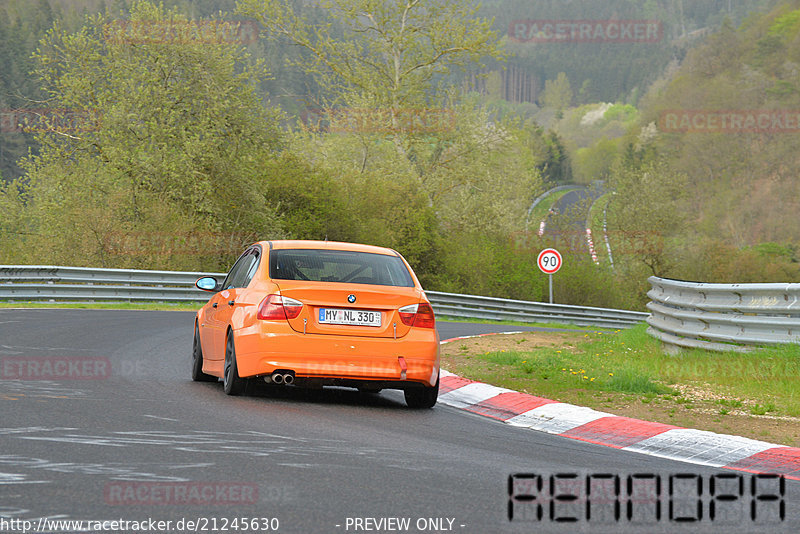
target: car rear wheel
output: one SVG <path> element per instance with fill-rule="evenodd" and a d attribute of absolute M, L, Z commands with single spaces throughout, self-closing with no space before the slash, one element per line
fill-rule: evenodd
<path fill-rule="evenodd" d="M 235 349 L 232 332 L 229 332 L 226 347 L 223 378 L 223 386 L 224 392 L 228 395 L 239 395 L 243 393 L 246 385 L 246 380 L 239 377 L 236 361 Z"/>
<path fill-rule="evenodd" d="M 431 387 L 424 386 L 424 387 L 411 388 L 404 390 L 404 394 L 406 402 L 409 408 L 422 409 L 432 408 L 437 403 L 439 388 L 439 379 L 437 376 L 437 381 L 435 385 Z"/>
<path fill-rule="evenodd" d="M 204 382 L 217 382 L 217 377 L 207 374 L 202 371 L 203 359 L 202 349 L 199 336 L 199 330 L 196 324 L 194 332 L 193 349 L 193 359 L 191 375 L 193 381 Z"/>

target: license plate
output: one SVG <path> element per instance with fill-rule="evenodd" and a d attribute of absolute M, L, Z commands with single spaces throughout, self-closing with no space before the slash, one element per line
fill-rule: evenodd
<path fill-rule="evenodd" d="M 381 327 L 381 312 L 377 311 L 348 309 L 320 308 L 318 317 L 321 324 L 331 324 L 363 326 Z"/>

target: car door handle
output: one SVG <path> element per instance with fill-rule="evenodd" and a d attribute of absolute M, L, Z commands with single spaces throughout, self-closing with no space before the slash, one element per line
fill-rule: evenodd
<path fill-rule="evenodd" d="M 213 308 L 217 308 L 218 306 L 218 305 L 216 302 L 212 304 L 212 306 Z"/>
<path fill-rule="evenodd" d="M 228 300 L 228 304 L 231 306 L 233 306 L 235 303 L 235 301 L 233 300 L 229 301 Z"/>

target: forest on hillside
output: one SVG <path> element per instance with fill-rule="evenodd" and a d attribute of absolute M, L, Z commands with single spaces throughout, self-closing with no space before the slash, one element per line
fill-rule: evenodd
<path fill-rule="evenodd" d="M 800 140 L 800 1 L 782 2 L 766 15 L 749 18 L 739 29 L 729 24 L 690 51 L 678 69 L 667 80 L 655 85 L 641 101 L 639 123 L 631 132 L 631 136 L 656 128 L 659 133 L 647 142 L 651 149 L 663 155 L 670 168 L 687 176 L 686 203 L 690 225 L 682 229 L 686 252 L 676 256 L 675 262 L 687 261 L 694 255 L 699 258 L 692 273 L 693 278 L 746 282 L 765 280 L 797 280 L 797 263 L 800 256 Z M 693 125 L 666 122 L 669 118 L 689 116 Z"/>
<path fill-rule="evenodd" d="M 800 146 L 800 4 L 797 0 L 780 3 L 766 13 L 750 15 L 738 28 L 730 21 L 688 51 L 685 58 L 666 69 L 638 102 L 638 107 L 620 104 L 593 104 L 569 108 L 552 127 L 565 141 L 576 180 L 604 179 L 612 191 L 603 204 L 607 212 L 606 226 L 611 235 L 645 235 L 657 245 L 636 244 L 639 261 L 616 266 L 618 273 L 628 268 L 627 277 L 646 291 L 645 277 L 652 274 L 679 279 L 727 283 L 798 281 L 800 274 L 800 161 L 796 155 Z"/>
<path fill-rule="evenodd" d="M 530 115 L 545 105 L 543 99 L 547 81 L 555 81 L 562 72 L 570 88 L 569 105 L 618 101 L 635 105 L 647 87 L 657 79 L 671 62 L 682 60 L 688 49 L 710 31 L 720 27 L 727 16 L 735 26 L 751 13 L 766 9 L 777 0 L 617 0 L 564 2 L 560 0 L 485 0 L 474 4 L 479 7 L 475 15 L 493 21 L 492 27 L 507 44 L 506 58 L 499 60 L 487 58 L 484 63 L 450 71 L 445 77 L 445 83 L 487 94 L 500 101 L 522 105 L 523 113 Z M 111 18 L 127 19 L 133 0 L 6 0 L 0 9 L 0 109 L 32 108 L 41 97 L 34 77 L 31 56 L 44 33 L 58 19 L 66 29 L 77 30 L 89 14 L 109 12 Z M 507 39 L 511 21 L 527 19 L 644 19 L 661 21 L 664 37 L 657 43 L 516 43 Z M 313 76 L 287 65 L 284 59 L 294 57 L 297 49 L 285 42 L 260 40 L 248 46 L 253 56 L 269 61 L 272 77 L 261 82 L 261 95 L 268 95 L 291 115 L 298 115 L 319 99 L 320 91 Z M 224 13 L 225 19 L 242 19 L 235 14 L 236 0 L 163 0 L 166 9 L 176 8 L 190 18 L 201 19 Z M 22 173 L 16 161 L 30 149 L 37 150 L 32 136 L 12 136 L 0 131 L 0 177 L 15 178 Z M 316 7 L 322 2 L 291 0 L 290 4 L 321 20 L 325 11 Z"/>
<path fill-rule="evenodd" d="M 546 278 L 535 268 L 536 254 L 583 222 L 563 214 L 544 238 L 529 231 L 526 216 L 532 200 L 559 183 L 604 181 L 606 194 L 582 218 L 595 229 L 608 228 L 616 259 L 593 261 L 585 249 L 570 250 L 556 288 L 557 302 L 641 309 L 650 275 L 715 282 L 800 281 L 800 225 L 795 224 L 799 191 L 796 131 L 699 130 L 668 125 L 664 113 L 728 110 L 800 110 L 800 0 L 609 0 L 603 3 L 558 1 L 459 3 L 428 1 L 413 13 L 414 37 L 398 31 L 404 4 L 388 1 L 175 0 L 162 2 L 115 0 L 9 0 L 0 10 L 0 103 L 5 113 L 0 139 L 0 262 L 195 270 L 225 270 L 243 245 L 253 240 L 283 237 L 359 241 L 396 248 L 407 257 L 428 289 L 536 300 L 546 299 Z M 519 43 L 507 38 L 511 20 L 658 19 L 664 36 L 659 43 Z M 260 36 L 242 40 L 241 24 L 256 20 Z"/>

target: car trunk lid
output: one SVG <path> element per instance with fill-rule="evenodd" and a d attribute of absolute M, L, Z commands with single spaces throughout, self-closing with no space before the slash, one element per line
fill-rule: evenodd
<path fill-rule="evenodd" d="M 276 280 L 282 295 L 303 302 L 303 308 L 297 318 L 287 320 L 294 330 L 301 333 L 374 337 L 403 337 L 411 329 L 401 321 L 398 309 L 409 304 L 419 303 L 422 299 L 421 291 L 415 287 L 402 287 L 331 282 L 327 283 L 289 280 Z"/>

